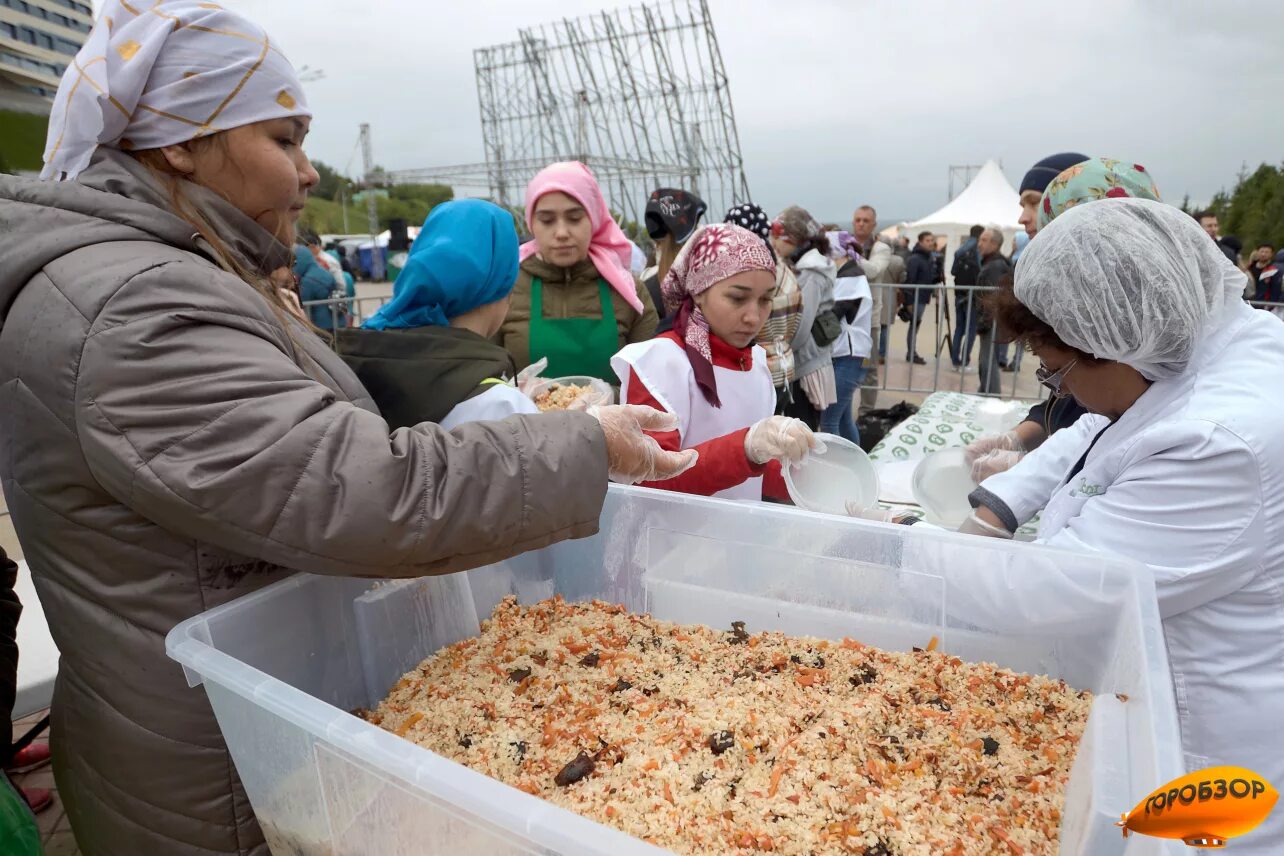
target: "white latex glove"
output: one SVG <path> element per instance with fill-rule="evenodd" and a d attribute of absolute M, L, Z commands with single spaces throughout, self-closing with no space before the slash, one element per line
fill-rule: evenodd
<path fill-rule="evenodd" d="M 957 529 L 959 533 L 1010 540 L 1014 537 L 1012 533 L 1001 527 L 994 526 L 980 519 L 975 512 Z"/>
<path fill-rule="evenodd" d="M 1001 434 L 989 434 L 979 437 L 965 448 L 965 459 L 970 464 L 974 463 L 980 456 L 996 451 L 1007 451 L 1023 453 L 1027 451 L 1018 435 L 1014 432 L 1008 432 Z"/>
<path fill-rule="evenodd" d="M 644 431 L 664 432 L 678 430 L 680 420 L 674 415 L 645 406 L 633 405 L 606 405 L 589 407 L 586 413 L 598 420 L 606 437 L 609 476 L 612 481 L 624 484 L 667 480 L 677 476 L 694 466 L 699 454 L 694 450 L 671 452 L 664 449 L 653 438 L 646 435 Z"/>
<path fill-rule="evenodd" d="M 1025 456 L 1025 452 L 1015 451 L 995 450 L 983 454 L 977 457 L 972 461 L 971 470 L 972 479 L 975 484 L 979 485 L 992 475 L 1004 472 L 1012 468 Z"/>
<path fill-rule="evenodd" d="M 542 381 L 541 374 L 547 367 L 548 361 L 546 357 L 533 363 L 518 373 L 516 379 L 516 387 L 524 394 L 529 395 L 531 390 Z"/>
<path fill-rule="evenodd" d="M 770 416 L 754 424 L 746 435 L 744 446 L 747 459 L 754 464 L 761 465 L 773 460 L 779 461 L 784 465 L 798 464 L 805 460 L 810 451 L 824 452 L 825 448 L 808 426 L 799 419 L 780 416 Z"/>

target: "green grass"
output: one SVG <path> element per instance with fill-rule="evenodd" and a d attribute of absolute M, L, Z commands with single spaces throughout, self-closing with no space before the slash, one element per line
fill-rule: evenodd
<path fill-rule="evenodd" d="M 42 166 L 42 158 L 47 136 L 48 116 L 12 111 L 0 111 L 0 171 L 32 170 L 37 172 Z"/>

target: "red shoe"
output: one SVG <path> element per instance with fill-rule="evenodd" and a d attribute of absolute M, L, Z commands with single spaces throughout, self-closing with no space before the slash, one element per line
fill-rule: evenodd
<path fill-rule="evenodd" d="M 13 756 L 5 769 L 11 772 L 27 772 L 49 763 L 52 758 L 48 744 L 43 742 L 29 744 Z"/>
<path fill-rule="evenodd" d="M 27 803 L 33 813 L 38 813 L 48 808 L 52 805 L 53 799 L 52 790 L 43 788 L 18 788 L 19 792 Z"/>

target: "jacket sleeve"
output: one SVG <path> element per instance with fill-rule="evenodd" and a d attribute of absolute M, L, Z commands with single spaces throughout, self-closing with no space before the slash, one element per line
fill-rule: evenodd
<path fill-rule="evenodd" d="M 811 270 L 802 270 L 797 273 L 797 279 L 802 297 L 799 324 L 791 345 L 800 365 L 808 361 L 810 355 L 817 347 L 812 336 L 812 326 L 817 316 L 823 307 L 823 276 Z M 832 290 L 829 303 L 832 307 Z"/>
<path fill-rule="evenodd" d="M 75 427 L 93 477 L 117 499 L 164 528 L 245 555 L 312 572 L 367 576 L 414 576 L 479 566 L 566 538 L 594 533 L 607 484 L 605 440 L 595 420 L 584 414 L 525 416 L 463 426 L 449 433 L 430 423 L 391 432 L 380 416 L 343 400 L 294 362 L 283 332 L 255 294 L 229 296 L 226 273 L 170 262 L 143 271 L 116 292 L 110 318 L 99 317 L 85 342 L 76 380 Z"/>
<path fill-rule="evenodd" d="M 300 280 L 300 295 L 302 301 L 316 301 L 327 300 L 330 296 L 332 289 L 332 282 L 328 273 L 314 267 L 308 270 L 306 274 Z"/>
<path fill-rule="evenodd" d="M 1046 505 L 1097 434 L 1109 424 L 1108 418 L 1095 414 L 1082 416 L 1072 427 L 1055 434 L 1011 468 L 988 478 L 972 493 L 970 500 L 973 507 L 988 507 L 1011 532 L 1027 522 Z"/>
<path fill-rule="evenodd" d="M 745 438 L 749 429 L 745 428 L 691 447 L 699 451 L 699 459 L 694 467 L 673 479 L 644 483 L 648 487 L 694 495 L 708 496 L 741 484 L 764 473 L 765 467 L 752 464 L 748 459 L 744 448 Z M 628 404 L 646 405 L 662 411 L 667 410 L 653 395 L 635 373 L 628 381 Z M 678 431 L 647 433 L 663 448 L 670 451 L 682 450 L 681 438 Z"/>
<path fill-rule="evenodd" d="M 918 285 L 928 285 L 933 284 L 935 269 L 930 260 L 925 258 L 920 253 L 915 253 L 910 256 L 908 264 L 907 284 Z"/>
<path fill-rule="evenodd" d="M 1142 440 L 1129 455 L 1132 460 L 1102 495 L 1087 500 L 1080 511 L 1064 528 L 1044 542 L 1052 546 L 1129 556 L 1149 566 L 1154 576 L 1161 616 L 1167 619 L 1243 588 L 1262 570 L 1264 538 L 1261 465 L 1251 449 L 1226 429 L 1212 423 L 1197 422 L 1167 427 Z"/>
<path fill-rule="evenodd" d="M 642 283 L 636 282 L 637 294 L 643 305 L 643 313 L 636 318 L 628 333 L 627 344 L 646 341 L 654 337 L 659 323 L 659 316 L 655 305 L 651 298 L 649 291 Z"/>

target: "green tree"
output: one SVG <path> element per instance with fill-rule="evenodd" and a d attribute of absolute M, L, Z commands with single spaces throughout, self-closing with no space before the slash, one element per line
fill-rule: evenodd
<path fill-rule="evenodd" d="M 411 226 L 420 226 L 434 206 L 453 198 L 452 188 L 440 185 L 394 185 L 388 189 L 387 197 L 380 197 L 375 200 L 379 231 L 388 229 L 393 219 L 401 219 Z M 300 221 L 301 227 L 322 234 L 352 233 L 363 234 L 368 231 L 368 212 L 365 204 L 350 201 L 355 188 L 349 184 L 344 195 L 347 205 L 342 207 L 336 199 L 328 198 L 316 191 L 310 196 Z M 347 229 L 344 228 L 344 207 L 347 211 Z"/>
<path fill-rule="evenodd" d="M 1284 247 L 1284 168 L 1268 164 L 1262 164 L 1251 173 L 1242 170 L 1233 191 L 1229 194 L 1222 192 L 1215 196 L 1208 207 L 1218 215 L 1222 234 L 1234 234 L 1243 241 L 1246 253 L 1261 243 L 1268 243 L 1277 248 Z"/>
<path fill-rule="evenodd" d="M 320 177 L 320 181 L 311 193 L 315 196 L 327 200 L 338 200 L 341 194 L 350 198 L 353 192 L 353 182 L 322 161 L 317 160 L 312 162 Z"/>

